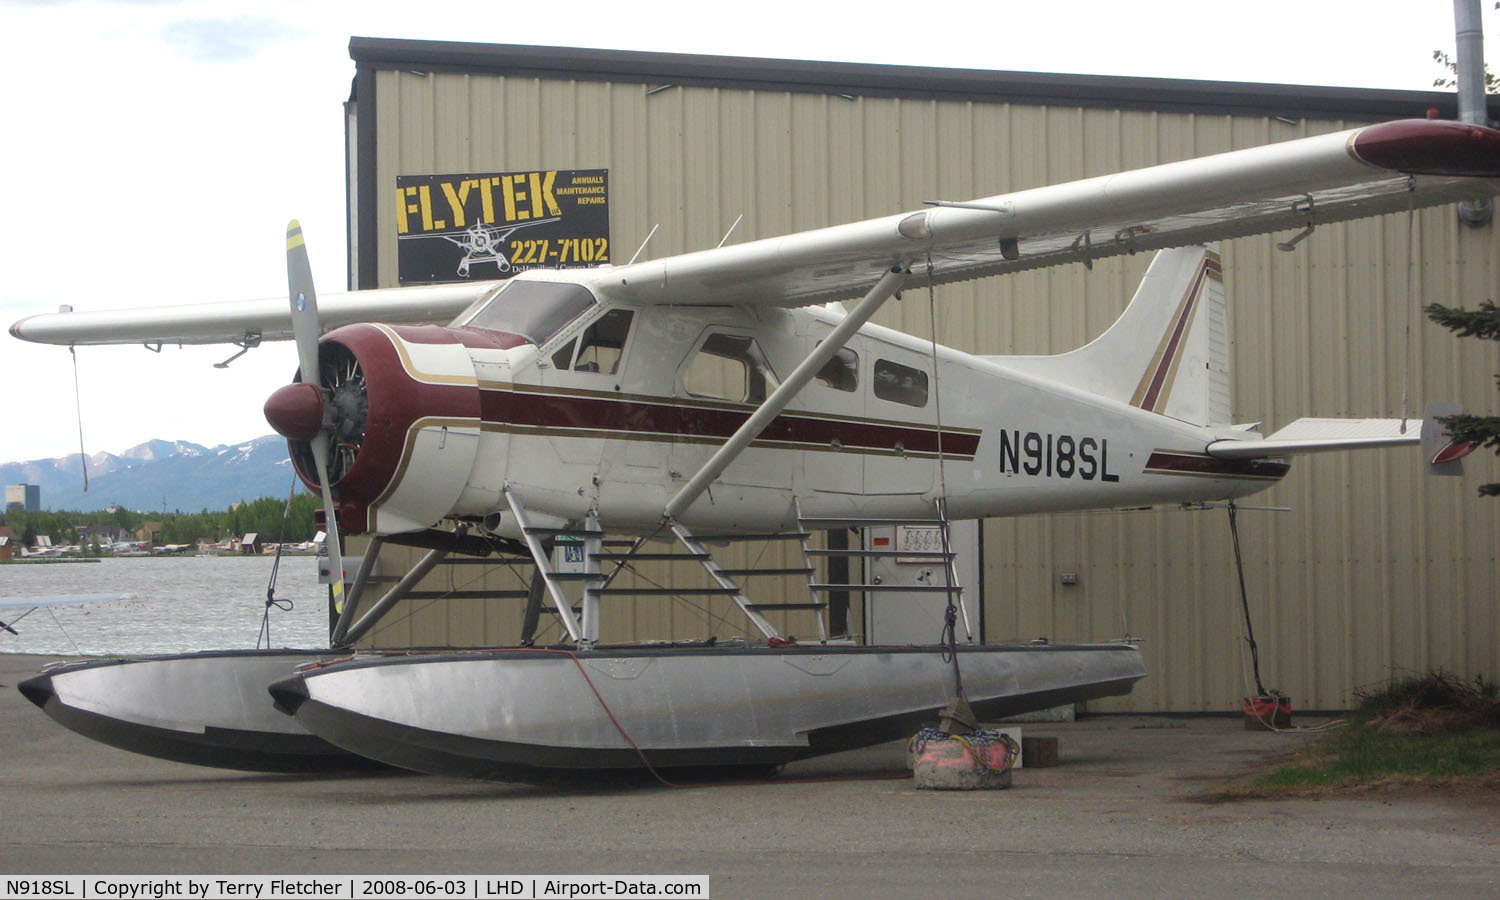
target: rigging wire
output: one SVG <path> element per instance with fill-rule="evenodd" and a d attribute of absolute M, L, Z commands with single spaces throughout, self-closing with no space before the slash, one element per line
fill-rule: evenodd
<path fill-rule="evenodd" d="M 433 606 L 447 599 L 452 592 L 467 588 L 503 568 L 524 583 L 529 579 L 519 573 L 515 564 L 518 558 L 500 555 L 494 565 L 484 566 L 473 576 L 461 582 L 456 579 L 457 571 L 452 565 L 448 565 L 449 579 L 446 593 L 428 598 L 421 598 L 426 602 L 418 603 L 411 602 L 409 597 L 402 597 L 406 611 L 402 616 L 387 615 L 379 620 L 368 632 L 373 645 L 378 635 L 389 628 L 409 621 Z"/>
<path fill-rule="evenodd" d="M 55 625 L 62 633 L 73 647 L 76 655 L 83 655 L 81 650 L 68 631 L 57 617 L 55 611 L 48 606 L 47 611 L 52 620 Z"/>
<path fill-rule="evenodd" d="M 77 419 L 80 453 L 80 462 L 84 492 L 88 492 L 88 459 L 84 446 L 83 425 L 81 405 L 81 390 L 75 346 L 69 345 L 69 350 L 72 362 L 75 386 L 75 410 Z"/>

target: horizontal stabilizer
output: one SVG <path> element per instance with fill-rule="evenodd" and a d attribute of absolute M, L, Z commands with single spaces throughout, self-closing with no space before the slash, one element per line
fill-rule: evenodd
<path fill-rule="evenodd" d="M 1356 419 L 1300 418 L 1262 440 L 1219 440 L 1208 445 L 1206 452 L 1213 457 L 1223 459 L 1250 459 L 1286 456 L 1317 452 L 1385 447 L 1419 443 L 1422 423 L 1419 419 Z"/>
<path fill-rule="evenodd" d="M 1421 453 L 1427 464 L 1429 474 L 1456 477 L 1463 475 L 1462 459 L 1478 447 L 1474 442 L 1454 440 L 1441 419 L 1460 414 L 1464 411 L 1460 404 L 1442 401 L 1430 401 L 1425 408 L 1425 424 L 1422 432 Z"/>

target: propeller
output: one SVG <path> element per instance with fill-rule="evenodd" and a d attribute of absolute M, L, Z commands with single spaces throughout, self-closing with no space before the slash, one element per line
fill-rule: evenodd
<path fill-rule="evenodd" d="M 287 266 L 292 325 L 299 358 L 300 372 L 299 383 L 310 385 L 317 393 L 318 424 L 316 432 L 309 435 L 308 440 L 322 494 L 330 570 L 334 578 L 331 585 L 335 612 L 342 613 L 344 604 L 343 563 L 329 475 L 330 426 L 324 402 L 319 353 L 320 324 L 312 275 L 300 223 L 295 219 L 289 222 L 287 230 Z"/>

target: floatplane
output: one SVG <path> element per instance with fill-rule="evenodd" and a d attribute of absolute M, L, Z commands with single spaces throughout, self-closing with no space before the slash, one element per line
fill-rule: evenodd
<path fill-rule="evenodd" d="M 824 612 L 829 585 L 810 584 L 806 603 L 747 595 L 741 573 L 715 563 L 710 545 L 754 537 L 804 540 L 812 529 L 1232 500 L 1277 483 L 1296 454 L 1417 443 L 1418 425 L 1392 419 L 1299 419 L 1268 435 L 1231 419 L 1219 240 L 1444 204 L 1500 192 L 1500 132 L 1450 121 L 1399 121 L 964 202 L 935 201 L 913 212 L 620 266 L 523 272 L 510 280 L 361 291 L 316 298 L 299 226 L 288 228 L 289 299 L 32 317 L 11 326 L 17 338 L 59 344 L 297 341 L 301 370 L 264 407 L 307 485 L 322 494 L 333 571 L 342 571 L 339 530 L 430 547 L 429 558 L 502 549 L 531 558 L 533 606 L 547 603 L 568 636 L 558 646 L 535 647 L 531 630 L 512 649 L 330 659 L 363 635 L 390 595 L 354 619 L 369 567 L 330 586 L 339 612 L 329 651 L 214 653 L 65 667 L 30 680 L 21 690 L 65 725 L 105 741 L 173 759 L 250 768 L 304 768 L 349 754 L 422 771 L 475 777 L 522 778 L 575 769 L 772 764 L 907 735 L 953 698 L 955 659 L 973 712 L 986 717 L 1128 692 L 1146 669 L 1131 644 L 973 645 L 950 641 L 948 659 L 934 648 L 861 646 L 825 633 L 792 643 L 767 613 L 790 606 Z M 897 292 L 1148 250 L 1157 254 L 1120 320 L 1087 346 L 1056 356 L 974 356 L 868 322 Z M 614 646 L 601 642 L 601 608 L 612 599 L 611 576 L 653 537 L 672 540 L 742 612 L 753 639 L 728 645 Z M 585 547 L 582 571 L 559 571 L 549 552 L 562 539 Z M 931 552 L 936 567 L 952 563 L 946 544 Z"/>

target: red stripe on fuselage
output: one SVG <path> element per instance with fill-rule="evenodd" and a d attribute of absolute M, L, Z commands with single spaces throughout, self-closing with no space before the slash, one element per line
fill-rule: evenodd
<path fill-rule="evenodd" d="M 586 432 L 601 439 L 637 439 L 721 441 L 733 434 L 753 412 L 752 408 L 729 408 L 645 400 L 641 398 L 583 394 L 554 394 L 535 391 L 486 387 L 481 390 L 481 415 L 486 425 L 543 431 Z M 842 419 L 803 414 L 786 414 L 776 417 L 757 438 L 756 444 L 793 444 L 812 449 L 840 449 L 854 451 L 932 455 L 939 453 L 940 431 L 929 426 Z M 941 431 L 941 453 L 958 458 L 973 458 L 980 441 L 979 432 L 947 430 Z"/>
<path fill-rule="evenodd" d="M 1262 459 L 1244 460 L 1232 460 L 1216 458 L 1205 454 L 1157 450 L 1152 452 L 1145 465 L 1144 471 L 1149 474 L 1175 475 L 1256 480 L 1278 480 L 1285 476 L 1291 467 L 1288 463 Z"/>

